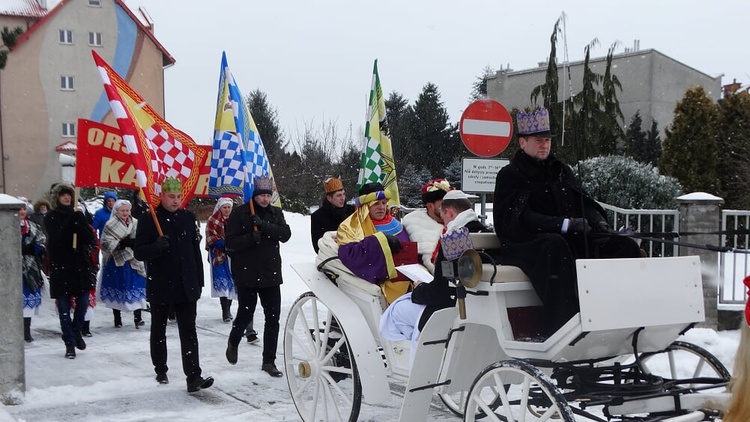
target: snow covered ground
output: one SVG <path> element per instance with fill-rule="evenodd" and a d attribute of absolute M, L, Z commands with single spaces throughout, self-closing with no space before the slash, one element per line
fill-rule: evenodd
<path fill-rule="evenodd" d="M 123 314 L 124 327 L 115 330 L 110 309 L 97 307 L 91 326 L 93 337 L 86 339 L 88 349 L 79 352 L 75 361 L 63 358 L 65 349 L 59 335 L 59 323 L 51 300 L 47 299 L 43 305 L 42 314 L 32 320 L 32 334 L 36 341 L 26 346 L 26 376 L 27 390 L 21 404 L 5 407 L 6 411 L 18 421 L 176 421 L 295 421 L 299 418 L 289 393 L 285 378 L 272 378 L 260 370 L 262 346 L 243 343 L 240 348 L 238 365 L 232 366 L 227 363 L 224 355 L 230 324 L 223 323 L 218 299 L 210 298 L 210 290 L 207 285 L 198 304 L 198 333 L 200 345 L 200 360 L 204 373 L 217 379 L 213 387 L 195 394 L 187 394 L 181 366 L 176 323 L 170 323 L 167 334 L 169 350 L 170 384 L 161 386 L 155 382 L 149 354 L 149 313 L 144 313 L 147 325 L 136 330 L 129 315 Z M 282 318 L 277 367 L 283 368 L 283 328 L 289 309 L 296 298 L 308 289 L 289 265 L 299 262 L 311 262 L 314 258 L 309 232 L 310 217 L 285 212 L 286 219 L 292 230 L 291 240 L 282 246 L 284 281 L 282 288 Z M 739 336 L 739 331 L 718 332 L 706 329 L 694 329 L 688 332 L 685 339 L 707 349 L 714 354 L 731 370 Z M 388 421 L 397 419 L 401 400 L 397 391 L 403 391 L 403 385 L 393 383 L 391 399 L 379 406 L 363 405 L 360 415 L 362 421 Z M 429 421 L 458 420 L 434 399 Z M 255 315 L 255 329 L 263 328 L 263 312 L 258 308 Z"/>

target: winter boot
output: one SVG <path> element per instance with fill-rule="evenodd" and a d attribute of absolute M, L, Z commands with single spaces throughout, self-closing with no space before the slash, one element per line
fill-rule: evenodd
<path fill-rule="evenodd" d="M 69 359 L 75 359 L 76 357 L 75 346 L 73 345 L 66 345 L 66 350 L 65 357 Z"/>
<path fill-rule="evenodd" d="M 84 322 L 81 334 L 86 337 L 92 337 L 92 333 L 90 331 L 90 321 L 84 321 Z"/>
<path fill-rule="evenodd" d="M 220 297 L 220 303 L 222 311 L 222 318 L 225 323 L 231 322 L 232 320 L 231 309 L 230 311 L 232 301 L 228 299 L 225 297 Z"/>
<path fill-rule="evenodd" d="M 120 310 L 114 309 L 113 308 L 114 323 L 114 327 L 117 328 L 122 328 L 121 312 Z"/>
<path fill-rule="evenodd" d="M 134 311 L 134 320 L 135 328 L 138 329 L 146 324 L 145 323 L 142 319 L 141 312 L 141 310 L 140 309 Z"/>
<path fill-rule="evenodd" d="M 33 337 L 31 335 L 30 329 L 31 321 L 31 317 L 25 317 L 24 320 L 24 340 L 29 343 L 34 341 Z"/>

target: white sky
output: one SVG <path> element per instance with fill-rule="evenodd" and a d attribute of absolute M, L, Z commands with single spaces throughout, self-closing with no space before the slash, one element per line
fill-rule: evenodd
<path fill-rule="evenodd" d="M 549 53 L 549 38 L 554 22 L 564 11 L 567 16 L 567 43 L 571 62 L 583 59 L 583 48 L 596 37 L 600 42 L 591 57 L 603 57 L 612 43 L 620 41 L 619 53 L 639 38 L 641 51 L 652 48 L 710 75 L 724 74 L 723 84 L 736 80 L 750 84 L 750 57 L 745 48 L 750 32 L 745 22 L 750 13 L 750 2 L 677 0 L 610 2 L 599 3 L 577 0 L 524 2 L 432 0 L 390 0 L 372 1 L 328 0 L 316 2 L 300 0 L 266 1 L 217 0 L 209 3 L 183 0 L 124 0 L 134 11 L 144 5 L 155 22 L 155 34 L 178 62 L 166 71 L 166 118 L 201 143 L 209 143 L 212 135 L 221 51 L 227 52 L 229 64 L 244 95 L 255 89 L 262 89 L 279 112 L 280 123 L 288 138 L 312 123 L 315 128 L 332 121 L 338 122 L 340 134 L 352 123 L 355 133 L 363 131 L 373 60 L 378 59 L 381 81 L 386 95 L 397 90 L 413 103 L 427 82 L 436 83 L 453 122 L 457 122 L 467 103 L 472 84 L 487 64 L 495 69 L 509 65 L 515 71 L 537 66 Z M 558 58 L 562 60 L 563 42 L 558 43 Z"/>

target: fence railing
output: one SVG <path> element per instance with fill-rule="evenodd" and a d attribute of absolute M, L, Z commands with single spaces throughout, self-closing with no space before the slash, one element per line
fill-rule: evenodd
<path fill-rule="evenodd" d="M 748 249 L 750 234 L 721 235 L 721 241 L 722 245 L 734 248 L 731 252 L 720 253 L 719 260 L 719 310 L 734 310 L 739 311 L 743 310 L 747 299 L 746 290 L 742 281 L 750 272 L 750 257 Z M 722 210 L 721 230 L 744 230 L 750 227 L 750 211 L 744 210 Z"/>
<path fill-rule="evenodd" d="M 612 227 L 616 230 L 631 228 L 637 232 L 673 232 L 677 233 L 679 229 L 679 212 L 675 210 L 635 209 L 626 209 L 603 203 L 599 203 L 607 212 Z M 644 240 L 641 244 L 641 248 L 646 251 L 649 257 L 659 257 L 678 256 L 678 246 L 674 245 L 669 245 L 663 242 L 656 242 Z"/>

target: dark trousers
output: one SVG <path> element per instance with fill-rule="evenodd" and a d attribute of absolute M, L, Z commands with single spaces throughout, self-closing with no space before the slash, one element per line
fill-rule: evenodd
<path fill-rule="evenodd" d="M 241 340 L 247 326 L 252 320 L 257 303 L 258 297 L 263 308 L 265 319 L 263 338 L 263 363 L 275 363 L 276 354 L 279 329 L 279 323 L 281 307 L 281 291 L 279 286 L 258 289 L 246 287 L 242 287 L 236 286 L 238 296 L 239 304 L 237 315 L 233 322 L 232 329 L 229 336 L 229 341 L 233 346 L 238 346 Z"/>
<path fill-rule="evenodd" d="M 199 349 L 195 323 L 197 302 L 193 301 L 184 303 L 164 304 L 151 303 L 151 318 L 150 349 L 152 361 L 156 374 L 168 372 L 167 359 L 167 352 L 166 329 L 170 309 L 174 310 L 176 317 L 180 339 L 183 370 L 189 383 L 201 376 L 201 369 L 199 363 Z"/>
<path fill-rule="evenodd" d="M 88 306 L 89 292 L 85 291 L 74 295 L 65 295 L 57 298 L 57 306 L 62 334 L 62 338 L 66 346 L 75 346 L 77 336 L 82 332 L 85 316 Z M 75 299 L 75 308 L 72 320 L 70 315 L 71 309 L 71 299 Z"/>

